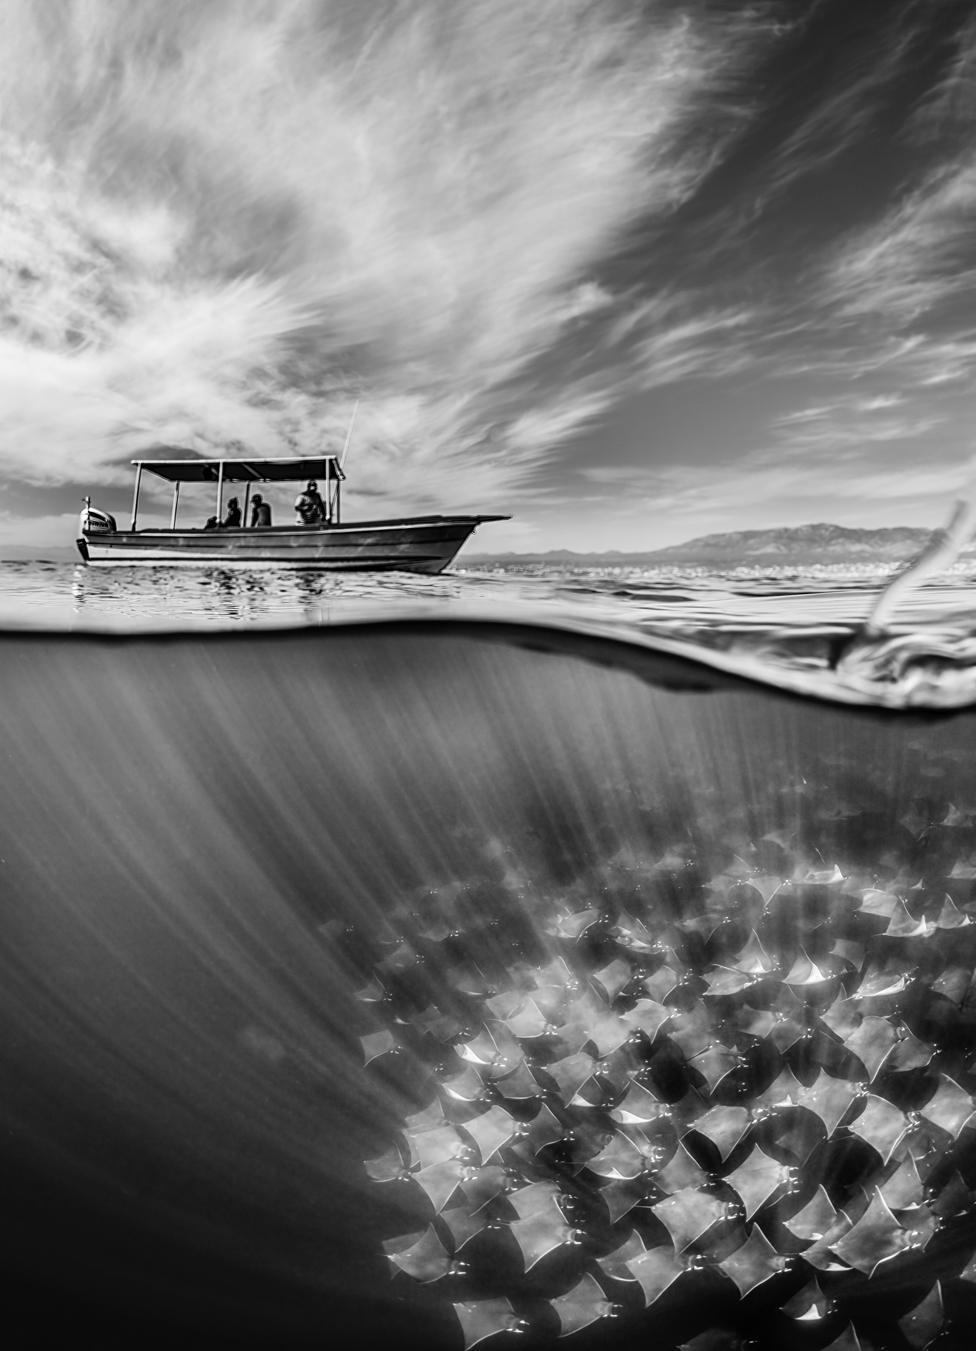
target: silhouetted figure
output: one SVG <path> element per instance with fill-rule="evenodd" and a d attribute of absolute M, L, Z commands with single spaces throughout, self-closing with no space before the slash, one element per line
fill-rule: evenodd
<path fill-rule="evenodd" d="M 309 481 L 305 489 L 296 500 L 295 509 L 301 524 L 308 525 L 323 524 L 327 519 L 327 508 L 317 489 L 316 481 Z"/>
<path fill-rule="evenodd" d="M 233 528 L 242 526 L 242 517 L 238 499 L 235 497 L 228 500 L 225 517 L 221 525 L 225 528 Z"/>
<path fill-rule="evenodd" d="M 219 523 L 215 514 L 207 518 L 204 529 L 209 530 L 214 530 L 219 527 Z"/>
<path fill-rule="evenodd" d="M 251 528 L 270 527 L 272 523 L 270 506 L 265 502 L 260 494 L 254 494 L 252 500 L 251 519 L 250 523 Z"/>

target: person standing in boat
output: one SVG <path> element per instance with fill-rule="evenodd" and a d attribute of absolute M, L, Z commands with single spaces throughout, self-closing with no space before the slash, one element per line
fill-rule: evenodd
<path fill-rule="evenodd" d="M 225 517 L 222 523 L 222 528 L 239 528 L 242 524 L 242 518 L 239 503 L 237 497 L 233 497 L 228 500 Z"/>
<path fill-rule="evenodd" d="M 270 527 L 272 523 L 270 505 L 266 503 L 260 494 L 254 494 L 252 501 L 251 519 L 250 524 L 251 528 Z"/>
<path fill-rule="evenodd" d="M 327 511 L 324 502 L 317 489 L 317 483 L 313 481 L 308 481 L 306 488 L 295 501 L 295 509 L 300 523 L 306 525 L 315 525 L 327 523 Z"/>

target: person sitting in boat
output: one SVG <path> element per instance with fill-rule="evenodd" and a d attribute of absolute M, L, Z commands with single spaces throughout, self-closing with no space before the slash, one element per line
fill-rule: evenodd
<path fill-rule="evenodd" d="M 251 519 L 250 523 L 251 528 L 270 527 L 272 523 L 270 505 L 264 501 L 260 494 L 254 494 L 252 501 Z"/>
<path fill-rule="evenodd" d="M 205 530 L 216 530 L 219 526 L 219 522 L 216 515 L 211 515 L 207 520 L 204 527 Z"/>
<path fill-rule="evenodd" d="M 235 496 L 228 500 L 225 517 L 222 523 L 222 528 L 237 528 L 241 526 L 242 522 L 241 512 L 238 500 Z"/>
<path fill-rule="evenodd" d="M 306 488 L 295 501 L 295 509 L 300 523 L 306 525 L 315 525 L 324 523 L 328 520 L 325 504 L 317 489 L 317 483 L 313 481 L 308 481 Z"/>

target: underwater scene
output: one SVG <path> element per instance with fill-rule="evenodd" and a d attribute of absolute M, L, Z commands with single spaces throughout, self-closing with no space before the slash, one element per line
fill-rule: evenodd
<path fill-rule="evenodd" d="M 976 1305 L 976 742 L 972 711 L 825 698 L 736 671 L 728 651 L 550 624 L 443 618 L 261 631 L 103 634 L 9 630 L 3 639 L 1 1095 L 3 1176 L 13 1308 L 40 1346 L 57 1322 L 101 1343 L 317 1346 L 325 1339 L 460 1351 L 470 1348 L 908 1348 L 964 1346 Z M 825 670 L 835 635 L 817 631 L 793 665 Z"/>

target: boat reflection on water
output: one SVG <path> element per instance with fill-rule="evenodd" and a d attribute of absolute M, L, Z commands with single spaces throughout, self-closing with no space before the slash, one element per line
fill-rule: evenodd
<path fill-rule="evenodd" d="M 15 1302 L 42 1340 L 67 1315 L 82 1340 L 302 1345 L 339 1335 L 400 1346 L 549 1345 L 571 1333 L 574 1347 L 784 1345 L 917 1345 L 972 1316 L 974 1151 L 976 773 L 973 714 L 903 715 L 800 699 L 623 642 L 503 624 L 389 623 L 322 630 L 122 637 L 13 633 L 3 638 L 1 867 L 4 892 L 0 1059 L 5 1212 Z"/>

